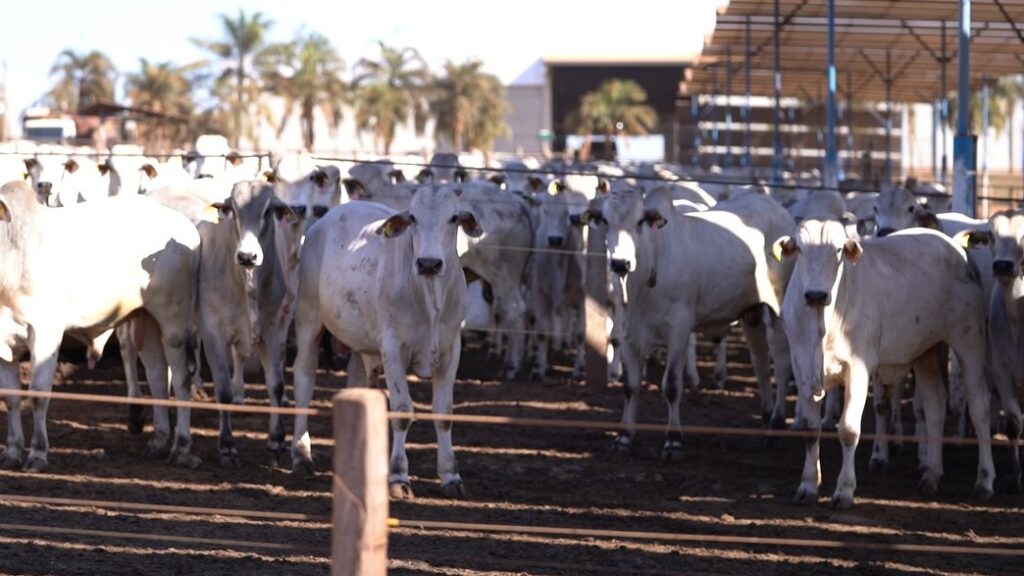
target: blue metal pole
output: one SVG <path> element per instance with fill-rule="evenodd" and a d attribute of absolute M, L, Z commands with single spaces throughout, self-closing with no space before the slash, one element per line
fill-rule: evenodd
<path fill-rule="evenodd" d="M 693 120 L 694 129 L 693 144 L 693 152 L 691 158 L 691 165 L 696 168 L 700 167 L 700 162 L 699 151 L 701 144 L 700 115 L 699 95 L 694 94 L 691 98 L 691 117 Z"/>
<path fill-rule="evenodd" d="M 940 114 L 941 100 L 937 99 L 932 102 L 933 107 L 932 112 L 932 156 L 933 178 L 936 182 L 941 181 L 941 175 L 939 163 L 939 154 L 938 141 L 939 125 L 941 121 Z"/>
<path fill-rule="evenodd" d="M 724 162 L 724 167 L 731 167 L 733 163 L 732 134 L 733 130 L 732 123 L 732 50 L 731 46 L 727 48 L 726 57 L 725 99 L 725 122 L 726 126 L 725 141 L 726 152 Z"/>
<path fill-rule="evenodd" d="M 940 180 L 944 185 L 948 185 L 948 150 L 947 137 L 948 131 L 949 109 L 947 70 L 949 58 L 946 46 L 946 20 L 941 21 L 941 42 L 942 64 L 940 70 L 940 91 L 941 105 L 940 110 L 941 148 L 942 158 L 941 156 Z"/>
<path fill-rule="evenodd" d="M 960 0 L 959 23 L 958 68 L 958 113 L 957 132 L 954 139 L 953 210 L 971 216 L 975 216 L 976 182 L 975 178 L 976 164 L 976 136 L 970 135 L 969 109 L 970 89 L 969 85 L 970 77 L 971 7 L 971 0 Z"/>
<path fill-rule="evenodd" d="M 773 4 L 774 24 L 773 44 L 774 62 L 774 99 L 773 132 L 774 155 L 772 164 L 773 172 L 773 182 L 777 184 L 781 183 L 782 163 L 782 146 L 780 130 L 780 105 L 782 76 L 780 62 L 780 35 L 781 31 L 780 12 L 780 0 L 774 0 Z"/>
<path fill-rule="evenodd" d="M 982 175 L 986 174 L 988 170 L 989 135 L 990 117 L 990 87 L 988 78 L 984 76 L 982 87 L 982 131 L 981 135 L 984 145 L 981 155 L 981 171 Z"/>
<path fill-rule="evenodd" d="M 837 84 L 835 60 L 835 32 L 834 28 L 835 12 L 835 0 L 828 0 L 827 11 L 827 25 L 828 29 L 827 38 L 828 46 L 827 50 L 828 64 L 828 90 L 826 108 L 827 124 L 825 148 L 826 152 L 824 181 L 825 187 L 834 188 L 838 186 L 838 155 L 835 131 L 836 119 L 836 94 Z"/>
<path fill-rule="evenodd" d="M 712 92 L 709 105 L 712 113 L 711 120 L 712 124 L 711 135 L 712 146 L 714 150 L 714 166 L 722 167 L 722 162 L 719 143 L 718 105 L 719 95 L 718 70 L 717 65 L 712 71 Z"/>
<path fill-rule="evenodd" d="M 745 25 L 745 93 L 744 120 L 746 124 L 745 139 L 744 165 L 748 170 L 752 170 L 751 145 L 752 134 L 751 117 L 751 17 L 747 15 Z"/>
<path fill-rule="evenodd" d="M 885 75 L 886 108 L 885 119 L 885 177 L 887 182 L 892 182 L 893 177 L 892 164 L 892 128 L 893 104 L 891 90 L 893 80 L 891 66 L 891 51 L 886 49 Z"/>

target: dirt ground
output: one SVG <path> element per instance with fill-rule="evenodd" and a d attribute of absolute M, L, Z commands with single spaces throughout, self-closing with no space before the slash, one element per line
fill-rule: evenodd
<path fill-rule="evenodd" d="M 989 555 L 920 553 L 898 550 L 901 543 L 1024 548 L 1024 497 L 1000 493 L 988 503 L 970 500 L 977 451 L 969 447 L 946 447 L 945 478 L 935 499 L 916 496 L 916 460 L 910 445 L 895 455 L 888 473 L 868 473 L 869 442 L 859 447 L 857 506 L 837 513 L 827 506 L 841 459 L 836 440 L 825 440 L 822 449 L 823 495 L 817 505 L 792 504 L 803 462 L 803 441 L 781 440 L 768 445 L 756 438 L 685 436 L 683 462 L 664 464 L 658 458 L 661 434 L 641 434 L 634 456 L 609 455 L 610 432 L 456 424 L 453 435 L 468 496 L 463 502 L 442 499 L 435 475 L 434 427 L 421 421 L 410 432 L 409 452 L 416 500 L 391 504 L 391 515 L 401 519 L 759 537 L 885 543 L 892 549 L 871 551 L 770 545 L 731 545 L 443 531 L 402 528 L 391 532 L 389 548 L 391 574 L 528 575 L 599 574 L 1020 574 L 1022 559 Z M 149 435 L 131 436 L 125 430 L 125 406 L 54 401 L 50 411 L 51 466 L 46 473 L 0 472 L 0 574 L 327 574 L 329 570 L 330 418 L 311 419 L 318 473 L 313 479 L 299 478 L 275 464 L 265 450 L 266 416 L 242 415 L 233 420 L 243 464 L 239 469 L 220 469 L 216 463 L 216 412 L 193 411 L 195 450 L 205 461 L 199 470 L 182 469 L 141 456 Z M 458 413 L 531 417 L 618 420 L 621 406 L 621 388 L 591 389 L 565 381 L 569 368 L 556 366 L 545 383 L 501 383 L 493 380 L 479 354 L 467 354 L 455 394 Z M 742 427 L 759 426 L 755 388 L 743 347 L 730 345 L 730 379 L 725 391 L 688 392 L 683 404 L 684 423 Z M 301 515 L 282 519 L 112 509 L 82 505 L 58 507 L 12 502 L 11 494 L 275 512 Z M 108 359 L 98 370 L 72 369 L 55 390 L 123 395 L 124 388 L 118 364 Z M 660 393 L 650 386 L 641 397 L 640 421 L 663 423 L 666 408 Z M 344 373 L 321 371 L 314 406 L 325 407 L 344 381 Z M 429 410 L 430 386 L 413 385 L 418 410 Z M 247 402 L 267 403 L 263 385 L 248 386 Z M 85 532 L 59 533 L 70 529 L 134 534 L 137 539 Z M 56 529 L 58 533 L 29 532 L 24 525 Z M 702 360 L 701 377 L 710 382 L 710 366 Z M 904 403 L 905 422 L 913 423 L 908 401 Z M 31 417 L 22 413 L 30 435 Z M 195 540 L 169 542 L 168 536 Z"/>

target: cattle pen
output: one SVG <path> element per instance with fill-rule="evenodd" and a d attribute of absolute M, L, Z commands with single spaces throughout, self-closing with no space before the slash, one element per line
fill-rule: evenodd
<path fill-rule="evenodd" d="M 862 476 L 857 508 L 846 512 L 829 511 L 825 501 L 805 507 L 790 503 L 800 463 L 801 432 L 761 430 L 756 413 L 753 384 L 745 350 L 729 347 L 730 381 L 724 390 L 688 391 L 684 405 L 686 457 L 682 463 L 660 463 L 655 440 L 664 424 L 641 425 L 641 441 L 631 458 L 607 454 L 622 392 L 572 383 L 562 362 L 544 383 L 497 382 L 484 360 L 470 352 L 458 378 L 455 435 L 469 497 L 460 501 L 441 498 L 431 459 L 433 430 L 423 425 L 411 427 L 409 448 L 415 500 L 393 502 L 387 516 L 389 573 L 398 574 L 622 574 L 859 572 L 967 574 L 1007 573 L 1024 555 L 1019 497 L 1000 493 L 988 503 L 968 499 L 974 455 L 959 438 L 947 438 L 947 475 L 936 500 L 915 497 L 914 459 L 909 441 L 888 472 Z M 206 462 L 199 470 L 185 470 L 140 457 L 143 439 L 124 434 L 124 399 L 116 369 L 81 374 L 66 364 L 53 402 L 54 467 L 43 475 L 1 471 L 0 532 L 4 573 L 92 574 L 114 566 L 146 572 L 240 571 L 256 574 L 317 574 L 329 571 L 332 535 L 332 397 L 343 386 L 344 372 L 321 370 L 310 413 L 317 472 L 311 479 L 294 476 L 266 453 L 261 439 L 267 407 L 252 400 L 234 407 L 242 466 L 226 470 Z M 216 442 L 216 403 L 194 404 L 197 454 L 210 455 Z M 642 421 L 657 422 L 664 408 L 660 393 L 648 389 L 642 396 Z M 420 419 L 430 418 L 424 385 L 412 385 Z M 823 466 L 830 470 L 839 461 L 836 442 L 823 443 Z"/>

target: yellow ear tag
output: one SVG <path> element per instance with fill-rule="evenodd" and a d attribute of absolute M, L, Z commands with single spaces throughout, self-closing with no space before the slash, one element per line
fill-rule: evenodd
<path fill-rule="evenodd" d="M 782 250 L 782 242 L 775 242 L 772 247 L 772 255 L 776 261 L 781 262 L 783 257 Z"/>
<path fill-rule="evenodd" d="M 217 207 L 211 205 L 207 205 L 206 210 L 206 214 L 209 218 L 213 218 L 216 221 L 220 219 L 220 212 Z"/>
<path fill-rule="evenodd" d="M 591 219 L 591 212 L 587 211 L 581 214 L 581 221 L 583 225 L 587 225 L 590 223 Z"/>
<path fill-rule="evenodd" d="M 382 235 L 386 238 L 391 238 L 394 231 L 393 226 L 391 220 L 386 221 L 382 228 Z"/>
<path fill-rule="evenodd" d="M 959 242 L 962 248 L 966 249 L 970 249 L 971 245 L 970 234 L 965 233 L 961 233 Z"/>

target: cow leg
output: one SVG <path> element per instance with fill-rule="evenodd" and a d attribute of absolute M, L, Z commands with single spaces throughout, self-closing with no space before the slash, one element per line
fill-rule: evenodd
<path fill-rule="evenodd" d="M 319 344 L 323 328 L 315 314 L 304 311 L 304 302 L 300 299 L 296 316 L 295 328 L 296 356 L 293 365 L 293 382 L 296 408 L 309 408 L 313 396 L 318 359 Z M 301 473 L 311 477 L 314 473 L 311 442 L 308 430 L 308 415 L 297 413 L 294 420 L 292 447 L 292 465 L 293 473 Z M 349 365 L 361 355 L 353 351 L 350 356 Z"/>
<path fill-rule="evenodd" d="M 769 425 L 772 429 L 780 429 L 785 428 L 786 409 L 786 394 L 790 381 L 793 377 L 793 372 L 788 337 L 780 319 L 773 317 L 770 329 L 770 346 L 773 362 L 775 385 L 775 400 Z M 794 426 L 803 428 L 804 422 L 799 409 L 795 410 Z"/>
<path fill-rule="evenodd" d="M 641 364 L 642 358 L 637 350 L 628 342 L 623 342 L 620 347 L 620 351 L 622 358 L 622 371 L 621 378 L 623 386 L 624 402 L 624 408 L 621 422 L 623 427 L 613 442 L 611 449 L 615 452 L 629 452 L 632 448 L 638 404 L 638 399 L 643 374 Z"/>
<path fill-rule="evenodd" d="M 904 429 L 902 419 L 902 410 L 901 410 L 905 384 L 902 379 L 891 386 L 884 388 L 888 395 L 888 401 L 891 408 L 888 424 L 888 432 L 893 436 L 892 445 L 898 448 L 902 448 L 903 442 Z"/>
<path fill-rule="evenodd" d="M 144 345 L 138 353 L 146 372 L 146 382 L 152 398 L 158 400 L 166 400 L 168 396 L 168 368 L 166 356 L 157 344 L 160 340 L 159 330 L 152 318 L 147 316 L 146 318 L 138 318 L 136 322 L 141 322 L 145 340 L 149 340 L 149 345 Z M 153 406 L 153 435 L 145 451 L 145 455 L 149 457 L 165 457 L 168 453 L 168 446 L 171 439 L 171 429 L 169 415 L 169 410 L 167 406 Z"/>
<path fill-rule="evenodd" d="M 919 384 L 915 381 L 914 390 L 912 398 L 912 406 L 915 419 L 915 426 L 914 433 L 917 445 L 917 455 L 919 471 L 924 472 L 927 467 L 928 457 L 928 450 L 927 433 L 924 396 Z"/>
<path fill-rule="evenodd" d="M 924 470 L 917 490 L 927 496 L 932 496 L 937 492 L 939 483 L 944 473 L 943 464 L 943 448 L 942 441 L 946 411 L 946 391 L 938 364 L 940 356 L 938 352 L 932 352 L 921 358 L 914 366 L 916 388 L 919 392 L 924 412 L 925 427 L 927 436 L 924 442 L 926 446 Z M 941 357 L 944 362 L 947 355 L 942 353 Z"/>
<path fill-rule="evenodd" d="M 836 388 L 831 390 L 826 394 L 825 403 L 825 415 L 822 424 L 823 429 L 830 430 L 834 430 L 843 410 L 844 394 L 841 389 Z"/>
<path fill-rule="evenodd" d="M 668 429 L 662 453 L 662 460 L 677 462 L 683 458 L 680 411 L 684 380 L 684 353 L 689 347 L 690 342 L 695 339 L 691 331 L 693 323 L 689 318 L 683 318 L 677 323 L 682 327 L 673 331 L 668 342 L 666 369 L 663 376 L 662 388 L 668 407 Z"/>
<path fill-rule="evenodd" d="M 396 338 L 385 335 L 381 356 L 384 373 L 389 393 L 389 407 L 392 412 L 410 413 L 414 411 L 405 369 L 406 363 L 402 355 L 400 341 Z M 409 499 L 413 497 L 408 468 L 408 459 L 405 446 L 408 430 L 412 422 L 411 418 L 391 419 L 393 437 L 389 468 L 390 472 L 389 476 L 390 494 L 393 499 Z"/>
<path fill-rule="evenodd" d="M 727 359 L 728 345 L 726 336 L 713 339 L 715 351 L 715 365 L 713 373 L 713 381 L 716 388 L 720 390 L 724 389 L 727 381 Z"/>
<path fill-rule="evenodd" d="M 805 391 L 798 386 L 798 409 L 805 418 L 807 429 L 814 434 L 805 439 L 805 460 L 800 484 L 794 499 L 795 503 L 807 503 L 816 502 L 821 484 L 821 476 L 819 456 L 822 426 L 821 415 L 821 401 L 814 399 L 810 391 Z"/>
<path fill-rule="evenodd" d="M 138 371 L 138 351 L 131 336 L 132 319 L 118 325 L 116 331 L 125 377 L 128 398 L 138 398 L 142 397 Z M 136 404 L 128 404 L 128 432 L 137 436 L 143 432 L 145 423 L 144 406 Z"/>
<path fill-rule="evenodd" d="M 771 378 L 771 368 L 766 328 L 762 318 L 762 306 L 757 306 L 744 313 L 743 322 L 743 330 L 750 352 L 751 360 L 758 383 L 760 394 L 760 408 L 763 424 L 768 425 L 772 416 L 773 406 Z"/>
<path fill-rule="evenodd" d="M 981 499 L 991 498 L 994 493 L 995 470 L 992 455 L 990 420 L 990 405 L 989 392 L 984 375 L 984 364 L 985 352 L 980 342 L 973 340 L 966 345 L 954 348 L 960 357 L 962 380 L 967 398 L 967 403 L 978 442 L 978 471 L 973 495 Z M 971 351 L 971 345 L 979 349 Z"/>
<path fill-rule="evenodd" d="M 686 356 L 685 369 L 682 375 L 683 379 L 683 385 L 688 388 L 695 391 L 700 389 L 700 382 L 698 368 L 697 339 L 697 334 L 689 334 L 686 350 Z"/>
<path fill-rule="evenodd" d="M 361 388 L 370 387 L 369 372 L 367 369 L 367 364 L 364 360 L 363 356 L 354 352 L 350 356 L 346 369 L 347 375 L 346 388 Z"/>
<path fill-rule="evenodd" d="M 213 378 L 216 401 L 220 404 L 227 405 L 233 403 L 233 393 L 231 373 L 228 358 L 232 351 L 232 346 L 215 332 L 204 335 L 204 352 Z M 235 467 L 238 463 L 238 457 L 231 431 L 230 420 L 230 413 L 219 411 L 219 434 L 218 439 L 219 465 L 227 467 Z"/>
<path fill-rule="evenodd" d="M 12 395 L 3 397 L 7 407 L 8 428 L 4 451 L 0 454 L 0 469 L 17 469 L 22 466 L 24 449 L 25 444 L 21 418 L 21 397 Z M 20 387 L 18 364 L 0 360 L 0 389 L 17 391 Z"/>
<path fill-rule="evenodd" d="M 950 413 L 956 420 L 957 435 L 960 437 L 967 437 L 967 424 L 966 397 L 964 393 L 962 371 L 959 360 L 955 354 L 951 354 L 949 357 L 950 366 L 949 371 L 949 382 L 948 409 Z"/>
<path fill-rule="evenodd" d="M 843 462 L 831 504 L 834 509 L 846 509 L 853 505 L 856 486 L 855 463 L 855 451 L 860 437 L 863 412 L 866 401 L 870 378 L 869 370 L 862 362 L 851 362 L 848 366 L 848 372 L 846 381 L 845 406 L 837 430 L 843 454 Z"/>
<path fill-rule="evenodd" d="M 238 405 L 244 404 L 245 394 L 245 383 L 244 379 L 245 371 L 245 365 L 247 362 L 248 356 L 241 353 L 236 345 L 231 347 L 232 366 L 231 379 L 232 403 Z"/>
<path fill-rule="evenodd" d="M 445 496 L 453 498 L 465 498 L 465 492 L 463 481 L 459 473 L 452 441 L 452 422 L 435 420 L 434 425 L 438 443 L 437 464 L 438 475 L 440 479 L 442 492 Z M 432 409 L 434 414 L 451 414 L 453 410 L 453 400 L 454 382 L 461 351 L 456 341 L 450 348 L 451 354 L 439 354 L 439 363 L 433 368 L 432 389 Z"/>
<path fill-rule="evenodd" d="M 875 417 L 875 437 L 872 447 L 872 454 L 868 469 L 872 472 L 883 472 L 889 468 L 889 453 L 888 426 L 891 416 L 892 405 L 884 383 L 876 377 L 872 383 L 872 394 Z"/>
<path fill-rule="evenodd" d="M 57 354 L 63 333 L 61 329 L 42 328 L 38 327 L 30 333 L 32 360 L 32 375 L 31 390 L 48 394 L 52 389 L 52 381 L 57 365 Z M 25 470 L 36 472 L 44 471 L 48 465 L 48 439 L 46 425 L 47 413 L 50 400 L 47 396 L 30 399 L 33 411 L 34 428 L 30 451 L 25 464 Z"/>
<path fill-rule="evenodd" d="M 282 348 L 280 344 L 280 330 L 267 330 L 265 338 L 261 343 L 259 353 L 269 400 L 272 407 L 280 407 L 284 405 L 284 392 L 285 384 L 283 366 Z M 277 413 L 271 413 L 269 419 L 268 448 L 275 456 L 279 456 L 284 451 L 285 433 L 282 415 Z"/>
<path fill-rule="evenodd" d="M 186 344 L 189 328 L 185 326 L 176 330 L 171 327 L 164 328 L 162 342 L 166 362 L 170 369 L 171 386 L 178 401 L 187 402 L 191 400 L 190 377 L 187 367 L 189 362 L 186 350 Z M 179 407 L 176 411 L 177 421 L 175 436 L 170 455 L 170 461 L 175 464 L 192 468 L 197 468 L 201 463 L 201 459 L 190 452 L 192 448 L 191 431 L 191 409 L 186 407 Z"/>
<path fill-rule="evenodd" d="M 504 377 L 507 381 L 517 378 L 522 367 L 522 361 L 525 354 L 525 336 L 524 331 L 525 304 L 516 289 L 512 294 L 500 298 L 502 305 L 497 315 L 497 320 L 499 328 L 506 331 L 504 335 L 505 358 Z"/>

